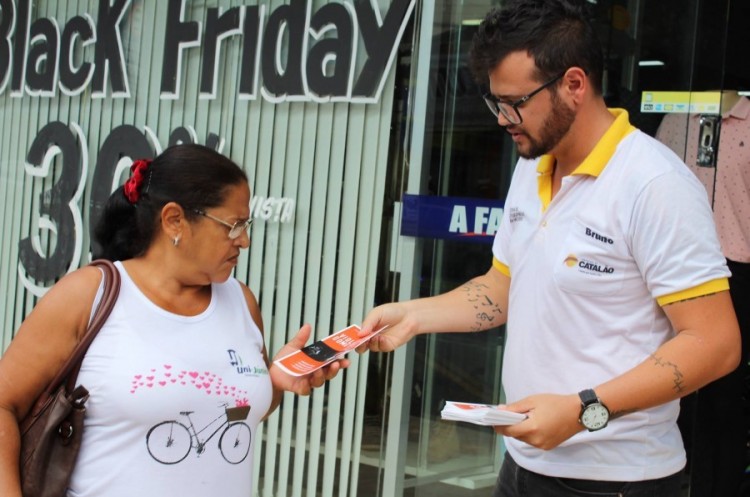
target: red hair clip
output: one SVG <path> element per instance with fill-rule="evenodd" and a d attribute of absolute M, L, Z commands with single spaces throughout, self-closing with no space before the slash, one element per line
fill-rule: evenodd
<path fill-rule="evenodd" d="M 146 175 L 146 172 L 151 163 L 151 160 L 145 159 L 140 159 L 133 162 L 130 169 L 131 171 L 131 177 L 127 180 L 123 186 L 124 195 L 132 205 L 134 204 L 139 200 L 141 187 Z"/>

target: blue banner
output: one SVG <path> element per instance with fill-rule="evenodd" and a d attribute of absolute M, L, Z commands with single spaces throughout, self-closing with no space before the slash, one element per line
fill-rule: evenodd
<path fill-rule="evenodd" d="M 401 235 L 417 237 L 458 240 L 468 242 L 491 243 L 495 234 L 498 230 L 503 213 L 504 201 L 472 198 L 430 196 L 405 194 L 402 201 Z"/>

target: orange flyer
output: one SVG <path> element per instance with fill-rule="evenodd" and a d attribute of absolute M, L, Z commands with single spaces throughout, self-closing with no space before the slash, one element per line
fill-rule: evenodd
<path fill-rule="evenodd" d="M 359 336 L 360 326 L 352 325 L 321 340 L 315 342 L 301 349 L 274 361 L 276 365 L 289 374 L 295 376 L 303 376 L 311 373 L 341 358 L 346 354 L 384 330 L 384 327 L 364 337 Z"/>

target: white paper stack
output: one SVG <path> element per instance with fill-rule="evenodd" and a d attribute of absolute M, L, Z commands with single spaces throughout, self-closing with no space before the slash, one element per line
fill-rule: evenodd
<path fill-rule="evenodd" d="M 445 420 L 462 421 L 485 426 L 511 425 L 517 423 L 526 419 L 526 415 L 505 410 L 493 405 L 471 403 L 447 401 L 445 406 L 441 412 L 441 417 Z"/>

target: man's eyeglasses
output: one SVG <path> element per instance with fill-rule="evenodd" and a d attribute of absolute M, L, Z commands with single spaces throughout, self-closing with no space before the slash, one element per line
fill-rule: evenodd
<path fill-rule="evenodd" d="M 233 224 L 218 218 L 198 209 L 193 209 L 194 212 L 200 215 L 210 219 L 223 225 L 229 229 L 228 237 L 233 240 L 239 238 L 244 232 L 248 234 L 254 219 L 241 220 L 237 221 Z"/>
<path fill-rule="evenodd" d="M 551 80 L 545 83 L 530 93 L 513 102 L 508 102 L 498 99 L 490 93 L 485 93 L 483 97 L 488 107 L 495 117 L 498 117 L 498 114 L 502 115 L 511 125 L 520 125 L 523 121 L 518 108 L 543 90 L 557 82 L 564 76 L 565 71 Z"/>

